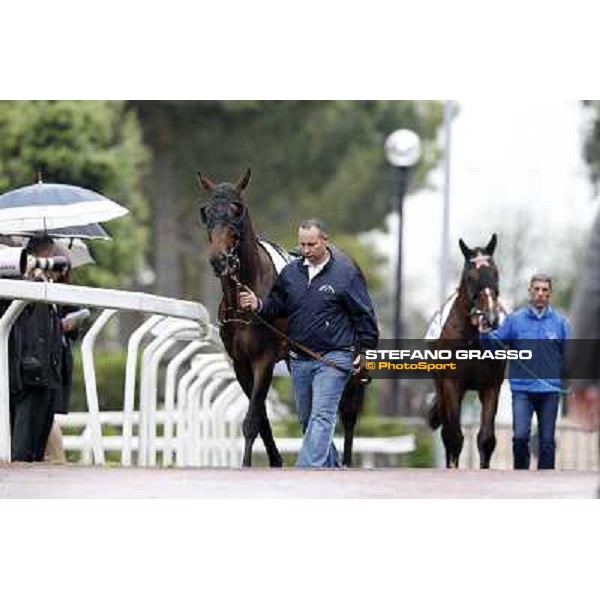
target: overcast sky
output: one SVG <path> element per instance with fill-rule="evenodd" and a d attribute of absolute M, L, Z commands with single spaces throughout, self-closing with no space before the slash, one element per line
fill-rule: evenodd
<path fill-rule="evenodd" d="M 531 270 L 545 270 L 555 274 L 565 267 L 564 239 L 570 235 L 579 237 L 588 230 L 598 203 L 591 200 L 593 194 L 581 156 L 585 117 L 580 103 L 573 101 L 523 101 L 510 102 L 458 101 L 460 112 L 452 124 L 450 250 L 453 268 L 457 270 L 460 264 L 459 237 L 463 237 L 469 246 L 483 245 L 495 230 L 513 226 L 517 219 L 528 219 L 536 235 L 545 241 L 527 256 Z M 404 300 L 409 307 L 420 307 L 425 314 L 431 314 L 439 304 L 439 264 L 443 201 L 441 171 L 432 174 L 432 182 L 436 188 L 408 196 L 405 201 L 404 255 L 403 260 L 405 293 Z M 382 251 L 394 254 L 396 246 L 397 219 L 395 214 L 388 218 L 391 235 L 376 235 L 376 243 Z M 451 288 L 458 282 L 453 274 Z"/>

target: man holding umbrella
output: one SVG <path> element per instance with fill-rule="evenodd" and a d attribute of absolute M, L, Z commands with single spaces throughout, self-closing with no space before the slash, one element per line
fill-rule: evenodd
<path fill-rule="evenodd" d="M 11 387 L 10 402 L 11 454 L 12 460 L 31 462 L 43 460 L 47 441 L 53 419 L 53 395 L 61 386 L 62 335 L 60 319 L 55 305 L 40 303 L 31 303 L 25 307 L 15 324 L 11 336 Z M 40 258 L 50 258 L 54 252 L 54 244 L 52 239 L 46 236 L 33 236 L 24 251 L 28 254 Z M 36 270 L 29 276 L 36 280 L 41 281 L 46 279 L 46 275 L 40 270 Z"/>
<path fill-rule="evenodd" d="M 58 305 L 57 310 L 61 321 L 62 343 L 61 366 L 61 387 L 52 391 L 53 401 L 53 414 L 67 414 L 69 410 L 73 373 L 73 362 L 72 347 L 79 337 L 81 326 L 90 313 L 87 309 L 72 305 Z M 78 243 L 74 245 L 75 239 L 67 245 L 61 240 L 57 240 L 54 245 L 54 257 L 60 257 L 68 260 L 70 266 L 63 271 L 50 273 L 51 278 L 55 283 L 70 284 L 71 270 L 77 266 L 95 262 L 82 241 L 77 239 Z M 62 434 L 59 424 L 54 420 L 48 424 L 51 426 L 45 453 L 45 459 L 54 462 L 66 462 Z M 108 234 L 98 225 L 94 227 L 108 239 Z M 83 231 L 87 226 L 82 226 Z"/>

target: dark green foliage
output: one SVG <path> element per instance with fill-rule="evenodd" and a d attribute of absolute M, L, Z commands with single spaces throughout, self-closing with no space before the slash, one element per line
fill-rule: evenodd
<path fill-rule="evenodd" d="M 247 193 L 258 227 L 278 236 L 287 234 L 291 223 L 316 212 L 330 224 L 332 231 L 359 232 L 378 226 L 391 208 L 389 201 L 394 189 L 394 172 L 384 160 L 383 146 L 386 136 L 398 127 L 414 128 L 424 140 L 424 157 L 413 180 L 415 187 L 421 187 L 429 170 L 439 158 L 434 140 L 442 115 L 441 104 L 430 102 L 373 101 L 367 102 L 335 101 L 290 101 L 238 102 L 136 102 L 143 126 L 154 133 L 155 142 L 172 148 L 182 198 L 193 212 L 200 196 L 194 175 L 198 169 L 217 180 L 233 180 L 250 164 L 255 174 Z M 160 139 L 156 129 L 162 123 Z"/>
<path fill-rule="evenodd" d="M 89 188 L 105 195 L 130 209 L 130 215 L 106 224 L 106 228 L 114 238 L 114 242 L 96 242 L 91 244 L 98 265 L 80 268 L 75 274 L 74 283 L 112 287 L 130 287 L 134 271 L 143 261 L 146 237 L 147 205 L 142 193 L 143 174 L 148 161 L 148 154 L 141 140 L 141 131 L 135 114 L 121 102 L 97 101 L 0 101 L 0 192 L 34 183 L 40 172 L 44 181 L 66 183 Z"/>
<path fill-rule="evenodd" d="M 386 437 L 407 435 L 411 434 L 415 435 L 416 448 L 413 452 L 405 455 L 388 457 L 381 459 L 390 461 L 384 466 L 415 467 L 427 468 L 434 467 L 433 440 L 431 433 L 425 426 L 421 427 L 405 425 L 400 418 L 392 417 L 383 417 L 371 415 L 364 415 L 359 418 L 355 434 L 356 437 Z M 296 418 L 292 416 L 284 420 L 273 423 L 273 430 L 276 437 L 301 437 L 302 433 Z M 284 459 L 286 466 L 293 466 L 294 462 L 293 457 L 286 456 Z M 343 431 L 338 423 L 335 434 L 343 437 Z M 337 448 L 340 453 L 342 448 Z"/>
<path fill-rule="evenodd" d="M 123 410 L 126 355 L 126 351 L 122 350 L 113 351 L 97 350 L 95 354 L 95 368 L 100 410 L 109 411 L 119 411 Z M 74 412 L 87 411 L 85 388 L 80 350 L 78 346 L 74 352 L 74 361 L 73 382 L 70 411 Z"/>
<path fill-rule="evenodd" d="M 600 179 L 600 101 L 587 101 L 583 103 L 586 108 L 588 113 L 588 128 L 583 150 L 583 156 L 588 165 L 590 179 L 597 189 Z"/>
<path fill-rule="evenodd" d="M 169 213 L 174 214 L 179 258 L 175 263 L 185 275 L 185 289 L 201 289 L 199 267 L 205 234 L 198 224 L 197 210 L 207 197 L 198 187 L 195 172 L 199 171 L 217 181 L 233 181 L 249 166 L 254 170 L 246 195 L 255 230 L 287 246 L 295 245 L 299 220 L 314 216 L 325 220 L 336 243 L 341 233 L 351 236 L 383 225 L 383 219 L 393 208 L 397 173 L 384 159 L 383 144 L 388 134 L 401 126 L 417 131 L 423 140 L 423 157 L 412 179 L 412 188 L 424 187 L 428 173 L 439 157 L 436 135 L 442 120 L 442 104 L 437 102 L 391 101 L 198 101 L 191 102 L 164 101 L 160 102 L 133 102 L 143 127 L 146 141 L 154 151 L 154 193 L 155 219 L 166 202 L 170 202 Z M 373 258 L 367 257 L 365 268 L 369 277 Z M 174 266 L 161 267 L 155 256 L 153 262 L 159 271 Z M 164 244 L 152 250 L 165 252 Z"/>
<path fill-rule="evenodd" d="M 426 426 L 419 427 L 411 426 L 404 424 L 401 419 L 394 417 L 385 417 L 373 415 L 364 415 L 358 420 L 356 436 L 373 437 L 398 436 L 411 434 L 415 435 L 416 447 L 414 452 L 400 457 L 400 462 L 398 466 L 419 467 L 434 467 L 433 440 L 431 432 Z"/>

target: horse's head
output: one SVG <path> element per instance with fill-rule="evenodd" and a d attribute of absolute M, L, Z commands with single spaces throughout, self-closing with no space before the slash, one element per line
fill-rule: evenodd
<path fill-rule="evenodd" d="M 238 274 L 240 268 L 239 247 L 243 236 L 246 223 L 247 211 L 241 194 L 248 184 L 252 172 L 248 168 L 246 172 L 235 184 L 227 183 L 216 184 L 198 172 L 199 182 L 203 189 L 207 190 L 210 194 L 208 203 L 200 207 L 200 219 L 206 225 L 209 239 L 209 260 L 216 276 L 221 277 Z"/>
<path fill-rule="evenodd" d="M 499 289 L 499 277 L 498 270 L 493 260 L 493 255 L 497 241 L 497 237 L 494 233 L 485 247 L 477 247 L 470 249 L 461 238 L 459 244 L 465 260 L 461 283 L 467 294 L 469 301 L 469 311 L 475 322 L 482 315 L 494 329 L 498 324 L 500 308 L 498 301 Z"/>

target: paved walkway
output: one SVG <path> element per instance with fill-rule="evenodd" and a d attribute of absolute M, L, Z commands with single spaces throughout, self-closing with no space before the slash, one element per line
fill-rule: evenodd
<path fill-rule="evenodd" d="M 595 498 L 600 480 L 600 475 L 594 472 L 558 471 L 534 472 L 495 471 L 453 471 L 429 469 L 391 469 L 320 471 L 252 469 L 171 469 L 65 466 L 41 464 L 0 464 L 0 498 L 266 498 L 281 499 L 300 498 L 365 499 L 388 498 Z"/>

